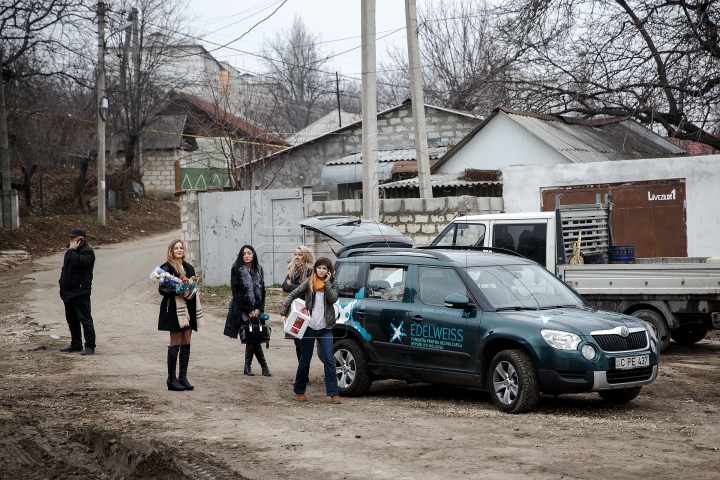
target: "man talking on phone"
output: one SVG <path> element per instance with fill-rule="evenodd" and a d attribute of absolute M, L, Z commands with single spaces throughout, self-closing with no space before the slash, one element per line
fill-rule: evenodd
<path fill-rule="evenodd" d="M 70 243 L 65 254 L 59 282 L 60 288 L 60 295 L 64 303 L 65 313 L 71 336 L 71 342 L 69 346 L 60 349 L 61 352 L 81 352 L 81 355 L 93 355 L 95 350 L 95 333 L 91 310 L 90 296 L 95 258 L 93 250 L 85 241 L 86 233 L 83 228 L 74 228 L 69 235 Z M 84 331 L 85 347 L 83 350 L 82 337 Z"/>

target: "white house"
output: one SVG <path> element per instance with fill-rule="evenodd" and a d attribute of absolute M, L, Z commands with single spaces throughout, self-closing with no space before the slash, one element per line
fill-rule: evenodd
<path fill-rule="evenodd" d="M 468 169 L 497 170 L 512 165 L 549 165 L 686 156 L 687 152 L 627 117 L 618 117 L 586 120 L 581 118 L 534 114 L 500 107 L 450 150 L 431 169 L 432 173 L 459 174 Z"/>

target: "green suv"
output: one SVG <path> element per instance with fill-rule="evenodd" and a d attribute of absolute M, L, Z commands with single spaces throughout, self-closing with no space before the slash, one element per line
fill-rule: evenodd
<path fill-rule="evenodd" d="M 489 390 L 496 406 L 504 412 L 518 413 L 530 410 L 535 406 L 541 392 L 552 395 L 596 391 L 606 401 L 622 404 L 635 398 L 643 387 L 657 377 L 659 357 L 656 340 L 641 321 L 630 316 L 597 310 L 537 263 L 521 257 L 485 251 L 370 247 L 358 248 L 354 246 L 339 253 L 335 276 L 338 282 L 340 313 L 334 329 L 334 353 L 341 396 L 358 396 L 366 393 L 374 379 L 397 379 L 475 387 Z M 317 230 L 332 238 L 332 232 Z"/>

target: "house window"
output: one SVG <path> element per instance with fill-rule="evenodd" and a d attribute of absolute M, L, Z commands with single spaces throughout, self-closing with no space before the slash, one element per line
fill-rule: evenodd
<path fill-rule="evenodd" d="M 318 192 L 313 192 L 312 199 L 312 201 L 328 201 L 329 197 L 329 192 L 327 191 L 322 191 Z"/>

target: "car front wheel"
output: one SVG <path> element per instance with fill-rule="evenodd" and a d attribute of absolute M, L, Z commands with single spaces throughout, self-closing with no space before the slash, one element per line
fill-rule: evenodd
<path fill-rule="evenodd" d="M 540 384 L 539 376 L 534 361 L 526 351 L 514 349 L 501 351 L 493 359 L 491 363 L 488 378 L 488 388 L 495 404 L 500 410 L 509 413 L 521 413 L 531 410 L 537 403 L 539 398 Z"/>
<path fill-rule="evenodd" d="M 346 396 L 360 396 L 366 393 L 370 387 L 373 381 L 372 374 L 368 367 L 364 352 L 358 343 L 353 340 L 344 339 L 337 342 L 333 345 L 333 353 L 336 365 L 336 372 L 338 383 L 338 388 L 341 395 Z"/>

